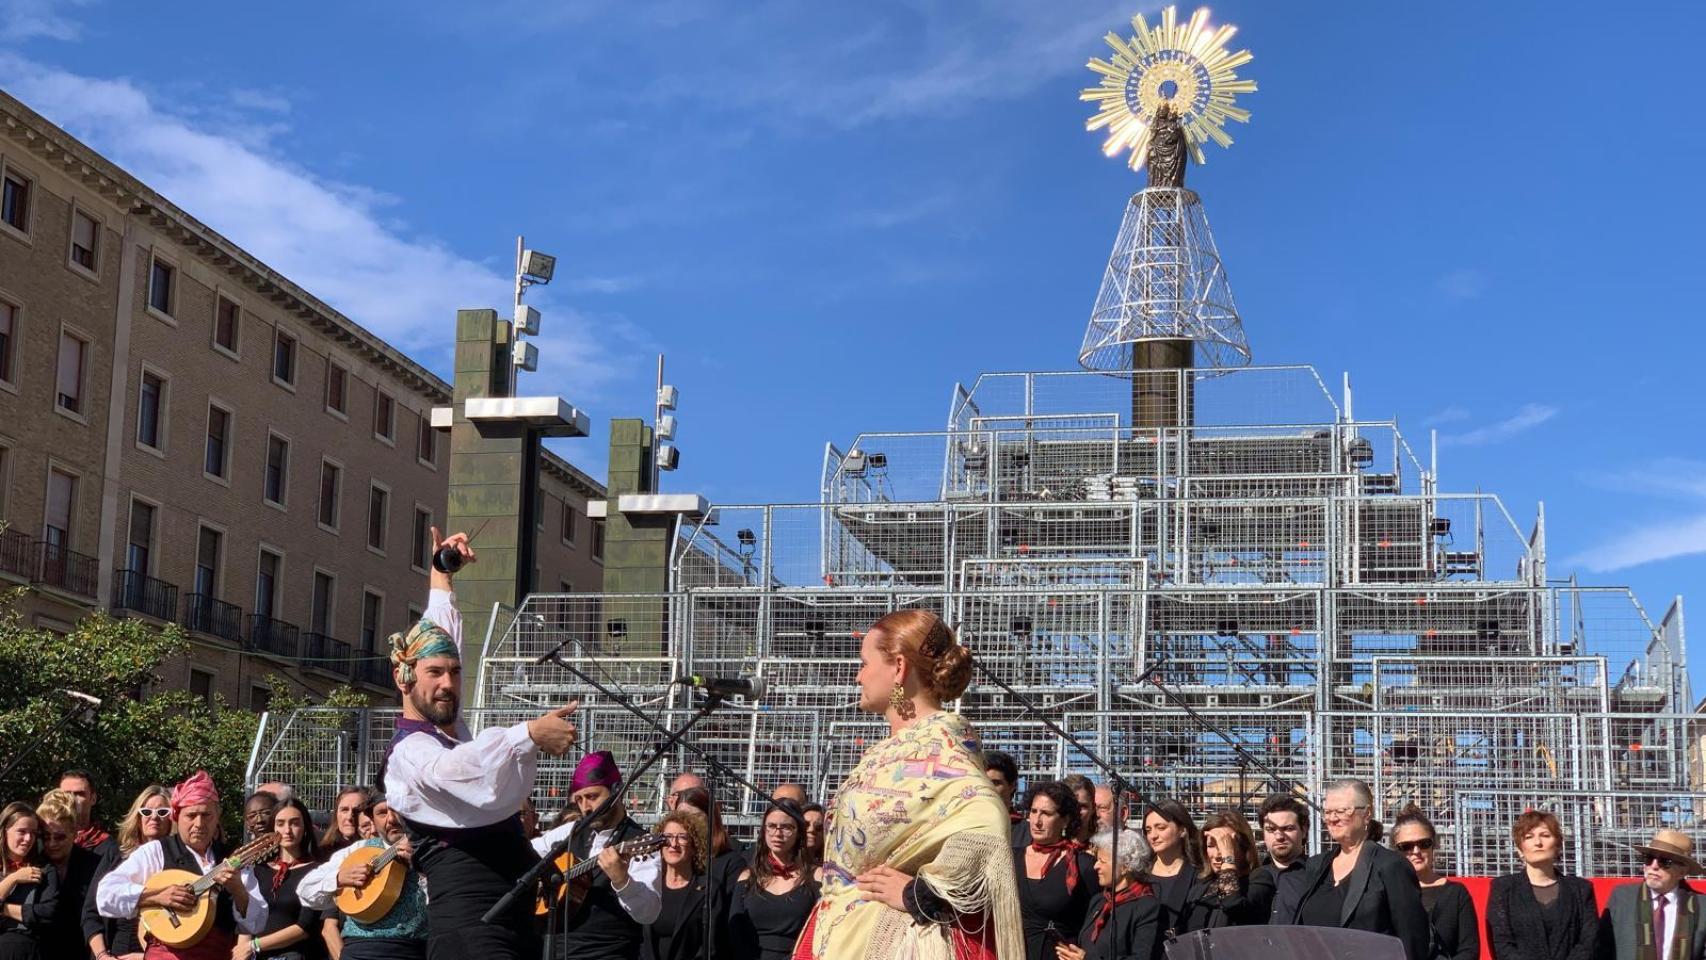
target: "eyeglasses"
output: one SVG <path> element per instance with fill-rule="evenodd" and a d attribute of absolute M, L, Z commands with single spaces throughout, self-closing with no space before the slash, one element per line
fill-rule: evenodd
<path fill-rule="evenodd" d="M 1328 808 L 1323 810 L 1324 817 L 1334 819 L 1341 819 L 1349 817 L 1358 811 L 1368 809 L 1367 805 L 1358 805 L 1350 807 Z"/>
<path fill-rule="evenodd" d="M 1643 863 L 1646 865 L 1655 865 L 1662 869 L 1670 869 L 1676 865 L 1677 861 L 1671 858 L 1657 855 L 1648 855 Z"/>
<path fill-rule="evenodd" d="M 144 818 L 157 818 L 161 819 L 169 817 L 170 813 L 170 807 L 158 808 L 144 807 L 138 809 L 138 814 Z"/>
<path fill-rule="evenodd" d="M 1401 852 L 1406 853 L 1417 851 L 1430 851 L 1434 849 L 1435 843 L 1434 838 L 1425 838 L 1407 842 L 1402 842 L 1395 844 L 1396 848 Z"/>
<path fill-rule="evenodd" d="M 778 834 L 784 834 L 797 832 L 797 826 L 789 821 L 780 823 L 766 824 L 764 828 L 766 832 Z"/>
<path fill-rule="evenodd" d="M 689 840 L 688 835 L 684 834 L 665 833 L 661 835 L 666 845 L 675 846 L 686 845 Z"/>

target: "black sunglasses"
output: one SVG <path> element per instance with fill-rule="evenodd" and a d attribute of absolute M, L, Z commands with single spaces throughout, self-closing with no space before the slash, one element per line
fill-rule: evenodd
<path fill-rule="evenodd" d="M 1665 856 L 1653 855 L 1648 855 L 1643 864 L 1657 865 L 1660 869 L 1669 869 L 1676 865 L 1677 861 Z"/>
<path fill-rule="evenodd" d="M 1435 842 L 1433 838 L 1425 838 L 1413 841 L 1397 843 L 1396 846 L 1399 851 L 1405 853 L 1413 852 L 1418 850 L 1429 851 L 1434 848 Z"/>

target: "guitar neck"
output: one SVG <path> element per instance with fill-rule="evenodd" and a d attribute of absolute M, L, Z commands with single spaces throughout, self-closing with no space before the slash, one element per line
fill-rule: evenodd
<path fill-rule="evenodd" d="M 402 841 L 386 846 L 384 851 L 375 858 L 371 865 L 371 869 L 375 872 L 382 870 L 393 862 L 399 855 Z"/>

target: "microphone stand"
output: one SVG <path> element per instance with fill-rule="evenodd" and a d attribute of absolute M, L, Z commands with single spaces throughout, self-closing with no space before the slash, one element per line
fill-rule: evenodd
<path fill-rule="evenodd" d="M 46 734 L 29 738 L 22 750 L 12 756 L 0 771 L 0 784 L 9 783 L 5 778 L 47 740 L 81 716 L 92 716 L 99 709 L 99 705 L 80 702 L 74 699 L 72 705 Z"/>
<path fill-rule="evenodd" d="M 1154 805 L 1149 795 L 1139 790 L 1105 759 L 1087 747 L 1074 735 L 1043 714 L 1033 701 L 1013 688 L 974 655 L 971 659 L 974 669 L 988 681 L 1016 700 L 1025 713 L 1035 717 L 1049 730 L 1070 744 L 1099 768 L 1108 778 L 1114 789 L 1113 822 L 1110 826 L 1113 862 L 1118 863 L 1119 837 L 1123 826 L 1122 801 L 1128 793 L 1142 799 L 1146 805 Z M 1120 928 L 1117 923 L 1117 916 L 1112 916 L 1116 924 L 1110 943 L 1112 955 L 1122 956 Z M 1139 683 L 1151 676 L 1165 662 L 1165 658 L 1159 658 L 1137 678 Z M 1103 890 L 1103 896 L 1111 901 L 1116 891 Z"/>
<path fill-rule="evenodd" d="M 1247 748 L 1218 725 L 1202 715 L 1183 698 L 1177 694 L 1153 674 L 1153 667 L 1147 672 L 1147 681 L 1163 694 L 1169 702 L 1183 711 L 1190 719 L 1209 732 L 1213 733 L 1230 747 L 1241 763 L 1248 767 L 1253 767 L 1266 776 L 1270 784 L 1276 788 L 1283 788 L 1289 793 L 1297 797 L 1319 815 L 1321 811 L 1320 804 L 1311 797 L 1306 786 L 1295 780 L 1281 776 L 1272 766 L 1249 752 Z M 1297 786 L 1305 786 L 1304 790 L 1299 793 Z M 1140 677 L 1138 682 L 1143 682 L 1144 677 Z"/>
<path fill-rule="evenodd" d="M 706 692 L 706 702 L 695 716 L 678 731 L 672 731 L 656 718 L 637 707 L 562 657 L 562 651 L 573 639 L 565 638 L 553 650 L 537 659 L 536 664 L 553 663 L 668 737 L 640 771 L 649 768 L 671 746 L 678 745 L 687 749 L 706 762 L 709 772 L 732 779 L 766 802 L 767 808 L 776 804 L 775 798 L 716 757 L 683 738 L 689 729 L 724 700 L 720 696 Z M 710 874 L 714 858 L 709 848 L 706 852 L 706 887 L 705 933 L 701 946 L 701 957 L 710 960 L 715 956 L 713 920 L 716 912 L 717 878 Z M 705 811 L 707 822 L 707 848 L 711 843 L 710 828 L 717 804 L 710 780 L 704 784 L 713 809 Z M 554 871 L 554 860 L 563 850 L 554 849 L 544 862 Z M 621 788 L 624 793 L 629 784 L 639 779 L 637 774 L 625 779 Z M 579 825 L 560 845 L 564 849 L 579 829 Z M 602 806 L 583 821 L 594 819 L 604 812 Z M 544 867 L 535 867 L 536 873 L 544 873 Z M 804 843 L 802 822 L 800 843 Z M 758 841 L 763 842 L 762 830 Z M 496 907 L 487 916 L 498 911 Z"/>

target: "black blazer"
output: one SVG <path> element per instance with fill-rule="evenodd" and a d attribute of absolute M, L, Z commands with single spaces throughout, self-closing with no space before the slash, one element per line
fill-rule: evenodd
<path fill-rule="evenodd" d="M 1183 930 L 1196 930 L 1267 923 L 1272 900 L 1272 886 L 1264 888 L 1255 883 L 1253 874 L 1248 878 L 1240 878 L 1235 891 L 1223 897 L 1215 880 L 1197 879 L 1190 892 L 1191 901 Z"/>
<path fill-rule="evenodd" d="M 102 860 L 95 852 L 73 845 L 65 877 L 60 880 L 59 903 L 44 946 L 44 956 L 55 957 L 79 958 L 88 956 L 87 937 L 83 934 L 82 909 Z"/>
<path fill-rule="evenodd" d="M 17 884 L 3 902 L 6 906 L 16 905 L 21 908 L 22 921 L 15 921 L 0 913 L 0 938 L 27 938 L 39 944 L 49 943 L 53 924 L 59 904 L 59 877 L 51 864 L 42 864 L 42 881 L 38 884 Z"/>
<path fill-rule="evenodd" d="M 667 952 L 660 950 L 659 939 L 650 924 L 644 926 L 641 953 L 642 960 L 695 960 L 702 954 L 705 931 L 705 915 L 709 883 L 705 875 L 697 875 L 680 905 L 679 915 L 674 918 L 675 932 L 671 938 Z M 732 959 L 725 936 L 727 929 L 726 919 L 721 918 L 711 926 L 716 939 L 713 955 Z"/>
<path fill-rule="evenodd" d="M 1090 903 L 1088 913 L 1075 943 L 1085 950 L 1085 960 L 1157 960 L 1162 957 L 1163 945 L 1160 933 L 1161 903 L 1151 894 L 1118 905 L 1095 941 L 1091 940 L 1097 917 L 1102 909 L 1106 893 L 1098 893 Z"/>
<path fill-rule="evenodd" d="M 1479 921 L 1475 906 L 1465 886 L 1453 881 L 1447 881 L 1439 890 L 1433 909 L 1428 913 L 1434 937 L 1432 956 L 1437 960 L 1479 960 L 1481 953 Z"/>
<path fill-rule="evenodd" d="M 137 933 L 137 922 L 134 918 L 121 920 L 100 916 L 96 904 L 96 894 L 100 880 L 124 860 L 115 843 L 112 848 L 103 853 L 89 884 L 84 900 L 80 906 L 82 933 L 85 940 L 97 934 L 103 935 L 107 950 L 115 956 L 141 951 Z"/>
<path fill-rule="evenodd" d="M 1413 868 L 1401 855 L 1372 841 L 1365 841 L 1360 848 L 1357 863 L 1345 881 L 1347 886 L 1339 926 L 1394 936 L 1403 942 L 1407 960 L 1430 960 L 1430 928 L 1427 914 L 1421 904 L 1419 886 Z M 1290 918 L 1274 917 L 1274 922 L 1296 923 L 1310 899 L 1332 884 L 1332 863 L 1337 853 L 1336 847 L 1311 857 L 1305 869 L 1299 898 Z"/>
<path fill-rule="evenodd" d="M 1595 895 L 1591 883 L 1578 877 L 1558 876 L 1559 900 L 1555 906 L 1550 934 L 1542 916 L 1542 910 L 1524 871 L 1497 877 L 1492 881 L 1487 903 L 1487 929 L 1492 960 L 1593 960 L 1597 947 L 1599 918 Z"/>

